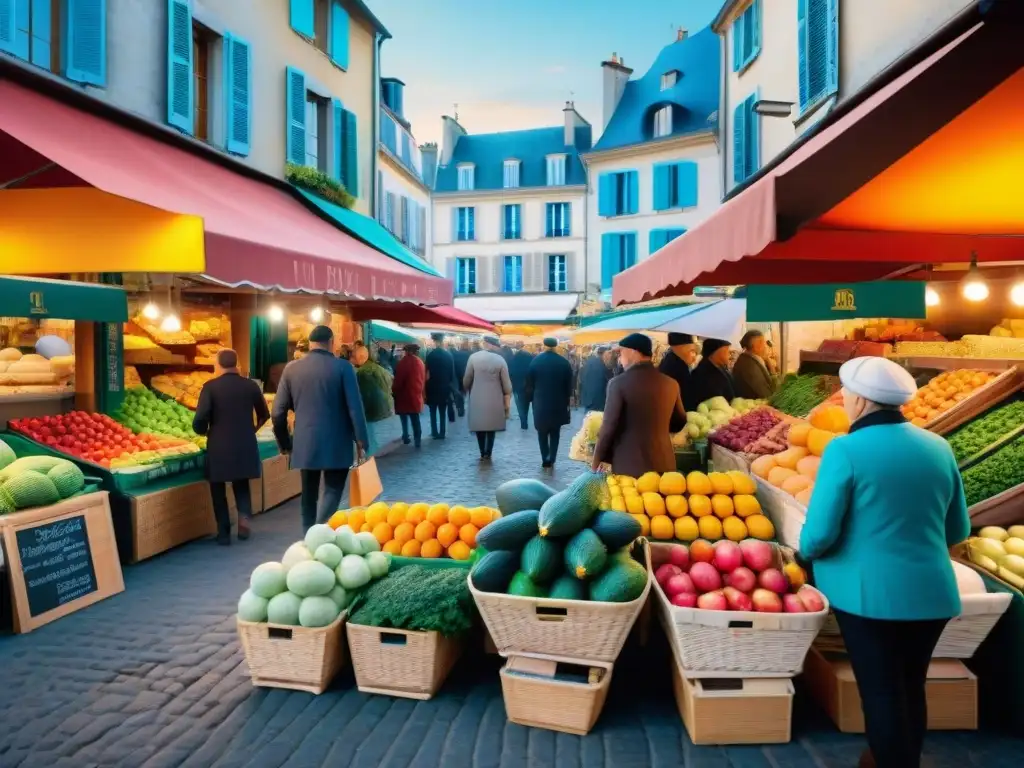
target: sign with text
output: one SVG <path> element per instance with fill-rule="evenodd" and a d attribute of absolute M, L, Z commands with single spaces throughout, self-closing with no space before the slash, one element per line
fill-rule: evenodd
<path fill-rule="evenodd" d="M 31 616 L 37 616 L 96 590 L 97 584 L 89 545 L 85 517 L 80 515 L 44 525 L 18 531 L 16 536 Z"/>
<path fill-rule="evenodd" d="M 803 285 L 748 285 L 746 293 L 746 318 L 748 322 L 829 321 L 864 318 L 921 319 L 926 318 L 925 283 L 918 281 L 876 281 L 859 283 Z"/>

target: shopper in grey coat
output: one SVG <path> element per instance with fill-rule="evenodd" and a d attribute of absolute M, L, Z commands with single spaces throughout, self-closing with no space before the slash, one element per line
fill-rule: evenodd
<path fill-rule="evenodd" d="M 464 387 L 469 396 L 468 415 L 469 430 L 476 433 L 482 460 L 491 458 L 494 442 L 495 432 L 505 430 L 509 412 L 512 387 L 507 363 L 500 353 L 500 344 L 496 337 L 485 337 L 483 350 L 470 355 L 464 379 Z"/>

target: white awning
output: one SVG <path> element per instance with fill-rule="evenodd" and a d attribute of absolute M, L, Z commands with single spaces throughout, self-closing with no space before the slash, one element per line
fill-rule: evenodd
<path fill-rule="evenodd" d="M 538 294 L 467 296 L 456 296 L 454 302 L 454 307 L 493 323 L 564 323 L 571 312 L 575 309 L 579 299 L 579 293 L 546 293 Z"/>

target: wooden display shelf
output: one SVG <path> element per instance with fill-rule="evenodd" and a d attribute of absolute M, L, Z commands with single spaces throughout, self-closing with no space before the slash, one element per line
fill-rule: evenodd
<path fill-rule="evenodd" d="M 1024 385 L 1024 380 L 1016 366 L 1012 366 L 987 384 L 975 390 L 971 394 L 937 417 L 923 426 L 928 430 L 940 435 L 945 435 L 975 418 L 995 405 L 1019 391 Z M 970 365 L 961 365 L 956 368 L 970 368 Z"/>
<path fill-rule="evenodd" d="M 263 460 L 263 510 L 267 511 L 301 494 L 301 475 L 299 470 L 290 468 L 290 461 L 288 455 L 279 455 Z"/>
<path fill-rule="evenodd" d="M 216 534 L 216 526 L 209 486 L 204 480 L 175 486 L 149 493 L 129 497 L 132 538 L 132 551 L 131 562 L 136 563 L 188 542 Z M 237 522 L 237 510 L 231 509 L 232 526 Z"/>
<path fill-rule="evenodd" d="M 902 361 L 907 366 L 919 369 L 932 369 L 942 371 L 965 369 L 975 369 L 989 371 L 1004 371 L 1010 368 L 1024 364 L 1023 360 L 1009 359 L 920 356 L 902 356 L 897 354 L 892 356 L 891 359 Z"/>

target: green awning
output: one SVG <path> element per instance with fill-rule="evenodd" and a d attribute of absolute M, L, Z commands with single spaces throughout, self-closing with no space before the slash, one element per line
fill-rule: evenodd
<path fill-rule="evenodd" d="M 32 319 L 49 319 L 82 320 L 101 322 L 124 322 L 128 321 L 127 294 L 120 287 L 41 278 L 0 276 L 0 314 L 13 317 L 24 317 Z"/>
<path fill-rule="evenodd" d="M 680 302 L 665 303 L 649 306 L 626 308 L 578 318 L 580 328 L 586 328 L 595 324 L 626 317 L 632 317 L 638 315 L 651 315 L 668 310 L 672 310 L 702 304 L 698 301 L 678 301 Z M 641 324 L 634 327 L 647 327 Z"/>
<path fill-rule="evenodd" d="M 417 256 L 399 241 L 384 227 L 375 220 L 359 213 L 330 202 L 297 186 L 291 185 L 305 198 L 333 220 L 343 229 L 386 255 L 404 264 L 427 274 L 438 277 L 444 277 L 425 261 Z"/>
<path fill-rule="evenodd" d="M 369 337 L 372 342 L 388 342 L 396 344 L 421 344 L 420 339 L 393 326 L 384 324 L 378 321 L 371 321 L 369 324 Z"/>
<path fill-rule="evenodd" d="M 811 321 L 829 321 L 862 318 L 924 319 L 926 315 L 925 283 L 917 281 L 877 281 L 858 283 L 837 283 L 810 285 L 747 285 L 747 321 L 752 322 Z"/>

